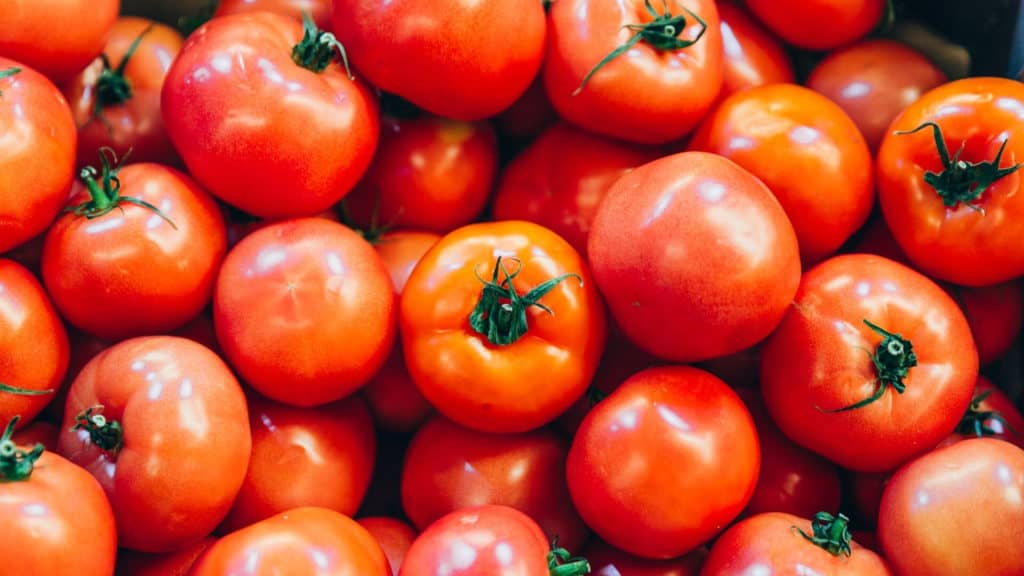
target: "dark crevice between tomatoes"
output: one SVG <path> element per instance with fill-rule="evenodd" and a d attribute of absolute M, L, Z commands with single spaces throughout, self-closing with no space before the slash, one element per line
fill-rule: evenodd
<path fill-rule="evenodd" d="M 119 160 L 113 150 L 108 147 L 104 147 L 99 150 L 102 167 L 102 171 L 98 174 L 96 169 L 90 166 L 83 169 L 80 174 L 80 179 L 86 187 L 91 197 L 90 200 L 76 206 L 68 206 L 63 212 L 85 217 L 91 219 L 99 218 L 109 213 L 123 203 L 133 204 L 152 211 L 177 230 L 175 223 L 157 207 L 141 199 L 120 194 L 121 185 L 118 174 L 131 151 L 127 153 Z M 96 180 L 98 175 L 100 182 Z"/>
<path fill-rule="evenodd" d="M 907 387 L 903 381 L 907 376 L 910 368 L 917 366 L 917 358 L 910 340 L 903 338 L 902 335 L 890 332 L 865 319 L 862 321 L 872 330 L 883 337 L 873 353 L 868 353 L 876 370 L 878 387 L 871 396 L 853 404 L 839 409 L 825 411 L 831 413 L 844 412 L 861 408 L 870 404 L 881 398 L 887 388 L 891 387 L 898 393 L 902 394 Z"/>
<path fill-rule="evenodd" d="M 579 557 L 574 557 L 564 548 L 558 546 L 557 537 L 552 544 L 552 548 L 548 555 L 548 566 L 550 576 L 581 576 L 591 573 L 591 568 L 589 563 L 585 558 Z"/>
<path fill-rule="evenodd" d="M 981 404 L 992 394 L 993 390 L 988 390 L 975 395 L 967 411 L 956 428 L 955 432 L 961 435 L 983 437 L 1000 435 L 1000 431 L 993 429 L 985 423 L 992 421 L 998 422 L 1006 429 L 1015 434 L 1020 434 L 1003 417 L 998 411 L 981 409 Z"/>
<path fill-rule="evenodd" d="M 13 67 L 1 70 L 0 71 L 0 80 L 2 80 L 13 76 L 21 72 L 22 69 L 17 67 Z M 0 91 L 0 96 L 4 95 L 2 91 Z"/>
<path fill-rule="evenodd" d="M 332 33 L 321 31 L 317 26 L 308 12 L 303 12 L 303 24 L 304 34 L 302 40 L 292 49 L 292 59 L 299 65 L 316 73 L 322 72 L 332 63 L 340 58 L 349 79 L 354 80 L 348 61 L 346 52 L 344 47 Z"/>
<path fill-rule="evenodd" d="M 186 37 L 205 24 L 214 16 L 220 4 L 220 0 L 212 0 L 199 7 L 197 11 L 191 16 L 182 16 L 178 19 L 177 24 L 178 30 Z"/>
<path fill-rule="evenodd" d="M 851 542 L 852 538 L 849 528 L 849 518 L 841 513 L 835 516 L 826 512 L 818 512 L 812 520 L 812 534 L 809 535 L 797 526 L 791 528 L 808 541 L 823 549 L 833 556 L 849 557 L 852 555 Z"/>
<path fill-rule="evenodd" d="M 55 391 L 51 389 L 41 390 L 26 389 L 13 386 L 0 382 L 0 393 L 6 393 L 24 396 L 42 396 L 51 394 Z"/>
<path fill-rule="evenodd" d="M 399 218 L 404 214 L 405 206 L 400 206 L 390 221 L 382 224 L 379 221 L 379 216 L 382 197 L 379 188 L 375 187 L 374 204 L 371 213 L 369 226 L 364 229 L 356 224 L 350 214 L 346 200 L 342 200 L 338 207 L 338 212 L 341 223 L 358 233 L 365 240 L 371 244 L 376 245 L 382 236 L 395 228 Z"/>
<path fill-rule="evenodd" d="M 35 462 L 39 459 L 45 449 L 43 444 L 38 443 L 30 450 L 19 449 L 12 439 L 13 433 L 20 416 L 14 416 L 8 424 L 0 438 L 0 483 L 22 481 L 29 479 L 33 471 Z"/>
<path fill-rule="evenodd" d="M 83 430 L 88 432 L 91 442 L 102 449 L 107 451 L 116 457 L 123 447 L 124 441 L 123 429 L 118 421 L 108 419 L 102 414 L 103 406 L 97 405 L 87 409 L 76 416 L 72 431 Z"/>
<path fill-rule="evenodd" d="M 155 24 L 150 24 L 132 42 L 121 61 L 116 69 L 112 68 L 108 56 L 104 53 L 99 56 L 103 65 L 103 69 L 96 83 L 96 92 L 93 113 L 89 121 L 99 120 L 106 126 L 109 133 L 113 129 L 103 114 L 104 107 L 123 104 L 132 98 L 133 92 L 131 83 L 125 76 L 125 70 L 145 37 L 153 30 Z"/>

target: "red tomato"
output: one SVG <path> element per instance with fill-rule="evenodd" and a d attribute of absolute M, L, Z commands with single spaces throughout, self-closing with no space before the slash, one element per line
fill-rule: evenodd
<path fill-rule="evenodd" d="M 1024 241 L 1024 172 L 1016 171 L 1015 159 L 1024 157 L 1024 84 L 1009 79 L 973 78 L 951 82 L 927 93 L 896 117 L 883 141 L 878 154 L 877 175 L 880 204 L 890 230 L 909 259 L 925 274 L 960 285 L 981 286 L 1004 282 L 1024 274 L 1024 251 L 1019 249 Z M 917 133 L 896 133 L 921 129 Z"/>
<path fill-rule="evenodd" d="M 466 427 L 494 433 L 526 432 L 552 421 L 582 395 L 595 372 L 604 348 L 606 333 L 605 310 L 583 259 L 568 243 L 549 230 L 528 222 L 509 221 L 469 225 L 448 234 L 426 253 L 410 277 L 401 298 L 400 327 L 407 369 L 423 395 L 445 416 Z"/>
<path fill-rule="evenodd" d="M 833 49 L 852 42 L 868 34 L 879 22 L 883 16 L 886 0 L 746 0 L 747 7 L 762 23 L 788 43 L 800 48 L 817 51 Z"/>
<path fill-rule="evenodd" d="M 338 223 L 316 218 L 280 221 L 252 233 L 235 246 L 224 261 L 216 286 L 214 301 L 214 325 L 225 356 L 248 384 L 270 399 L 297 406 L 314 406 L 338 400 L 356 391 L 382 366 L 393 343 L 395 331 L 395 301 L 388 273 L 371 246 L 356 233 Z"/>
<path fill-rule="evenodd" d="M 226 205 L 222 205 L 227 221 L 228 247 L 232 247 L 244 238 L 255 231 L 290 218 L 262 220 L 248 215 Z M 341 223 L 341 216 L 332 208 L 316 214 L 312 217 L 328 220 Z"/>
<path fill-rule="evenodd" d="M 618 550 L 599 540 L 594 540 L 585 550 L 581 556 L 587 559 L 590 563 L 592 576 L 698 576 L 707 552 L 701 549 L 680 558 L 668 560 L 654 560 L 639 558 Z"/>
<path fill-rule="evenodd" d="M 568 485 L 574 504 L 587 525 L 609 544 L 635 555 L 657 560 L 681 556 L 708 541 L 742 511 L 754 493 L 760 462 L 757 433 L 752 418 L 739 397 L 723 381 L 699 369 L 679 366 L 648 369 L 633 376 L 592 410 L 577 431 L 566 464 Z"/>
<path fill-rule="evenodd" d="M 50 451 L 55 453 L 59 434 L 59 428 L 53 423 L 43 420 L 36 420 L 23 427 L 10 438 L 16 445 L 31 448 L 38 444 L 42 444 L 46 450 Z"/>
<path fill-rule="evenodd" d="M 547 97 L 541 75 L 538 75 L 523 95 L 514 103 L 494 119 L 497 129 L 506 139 L 516 142 L 524 142 L 531 141 L 559 119 Z"/>
<path fill-rule="evenodd" d="M 807 264 L 817 262 L 840 248 L 867 220 L 874 202 L 871 153 L 854 123 L 839 106 L 811 90 L 792 84 L 777 84 L 753 88 L 726 99 L 702 125 L 690 143 L 689 148 L 723 155 L 745 168 L 765 183 L 782 205 L 796 232 L 802 260 Z"/>
<path fill-rule="evenodd" d="M 796 236 L 779 203 L 759 180 L 727 159 L 706 153 L 686 152 L 656 160 L 625 175 L 613 185 L 598 210 L 589 235 L 588 252 L 593 273 L 617 323 L 636 345 L 664 359 L 682 362 L 708 359 L 744 350 L 767 336 L 781 319 L 799 284 L 800 267 Z"/>
<path fill-rule="evenodd" d="M 187 576 L 191 568 L 199 557 L 215 542 L 216 538 L 208 537 L 176 551 L 163 554 L 146 554 L 122 549 L 118 554 L 115 576 Z"/>
<path fill-rule="evenodd" d="M 42 75 L 11 60 L 0 57 L 0 134 L 16 135 L 16 140 L 0 146 L 0 253 L 6 252 L 42 233 L 58 214 L 68 196 L 72 182 L 77 134 L 68 103 L 58 89 Z M 10 19 L 10 6 L 5 4 L 3 21 L 0 25 L 0 53 Z M 37 0 L 24 0 L 26 4 Z M 22 0 L 13 0 L 21 5 Z"/>
<path fill-rule="evenodd" d="M 586 255 L 587 237 L 599 204 L 614 182 L 625 173 L 658 157 L 655 150 L 628 144 L 593 135 L 564 123 L 559 123 L 548 129 L 506 167 L 502 175 L 494 203 L 493 214 L 495 220 L 526 220 L 540 224 L 559 234 L 582 254 Z"/>
<path fill-rule="evenodd" d="M 103 351 L 85 366 L 70 389 L 58 447 L 61 454 L 90 472 L 98 479 L 112 505 L 117 522 L 119 546 L 134 550 L 154 553 L 174 551 L 207 536 L 226 515 L 243 481 L 250 453 L 251 439 L 244 395 L 238 382 L 219 356 L 198 344 L 179 337 L 159 336 L 130 339 Z"/>
<path fill-rule="evenodd" d="M 924 55 L 899 42 L 883 39 L 867 40 L 833 52 L 818 64 L 806 81 L 809 88 L 824 95 L 839 105 L 857 125 L 871 149 L 876 151 L 892 120 L 908 106 L 915 102 L 921 95 L 946 81 L 945 74 Z"/>
<path fill-rule="evenodd" d="M 1014 444 L 1024 449 L 1024 417 L 1008 396 L 985 377 L 979 376 L 971 405 L 961 420 L 953 436 L 942 443 L 949 444 L 966 438 L 991 436 Z"/>
<path fill-rule="evenodd" d="M 232 14 L 262 11 L 274 12 L 283 15 L 288 16 L 301 21 L 305 14 L 309 14 L 318 27 L 324 29 L 329 28 L 331 24 L 332 4 L 331 0 L 219 0 L 214 17 Z"/>
<path fill-rule="evenodd" d="M 860 254 L 833 257 L 805 274 L 791 309 L 762 349 L 761 382 L 766 408 L 788 438 L 851 470 L 872 472 L 890 470 L 934 447 L 953 430 L 970 402 L 978 370 L 977 355 L 966 320 L 951 298 L 937 285 L 912 269 L 880 257 Z"/>
<path fill-rule="evenodd" d="M 221 200 L 263 219 L 313 215 L 332 206 L 348 193 L 369 166 L 377 143 L 379 129 L 378 106 L 369 88 L 361 81 L 350 79 L 341 63 L 335 64 L 340 49 L 324 32 L 306 28 L 291 17 L 261 12 L 217 17 L 190 36 L 167 76 L 162 93 L 161 107 L 167 132 L 192 175 Z M 293 61 L 293 48 L 301 57 Z"/>
<path fill-rule="evenodd" d="M 212 545 L 199 559 L 193 567 L 190 576 L 219 576 L 239 574 L 250 576 L 335 576 L 339 575 L 390 576 L 387 559 L 372 535 L 350 518 L 332 510 L 306 506 L 282 513 L 225 536 Z"/>
<path fill-rule="evenodd" d="M 717 2 L 717 8 L 719 13 L 724 55 L 724 64 L 722 89 L 718 97 L 721 100 L 736 92 L 749 88 L 776 83 L 795 83 L 795 74 L 789 56 L 780 41 L 753 19 L 746 10 L 729 0 Z"/>
<path fill-rule="evenodd" d="M 558 0 L 551 5 L 548 23 L 550 35 L 543 74 L 548 97 L 561 117 L 590 131 L 634 142 L 664 143 L 686 136 L 710 109 L 722 85 L 723 69 L 722 37 L 717 9 L 713 0 L 668 0 L 664 1 L 628 0 L 609 2 L 602 0 Z"/>
<path fill-rule="evenodd" d="M 951 286 L 950 291 L 967 318 L 979 355 L 979 361 L 982 365 L 991 363 L 1001 357 L 1010 349 L 1020 332 L 1024 318 L 1024 296 L 1021 285 L 1017 280 L 1012 282 L 977 288 Z"/>
<path fill-rule="evenodd" d="M 854 472 L 849 474 L 848 478 L 849 490 L 849 499 L 858 518 L 864 526 L 877 527 L 880 502 L 886 486 L 892 475 L 892 471 L 877 473 L 866 473 Z"/>
<path fill-rule="evenodd" d="M 878 534 L 884 554 L 898 574 L 910 576 L 958 576 L 966 574 L 984 574 L 988 576 L 1014 576 L 1024 573 L 1024 559 L 1019 544 L 1024 538 L 1024 450 L 1001 440 L 983 438 L 967 440 L 935 451 L 903 467 L 893 476 L 882 498 Z"/>
<path fill-rule="evenodd" d="M 396 296 L 400 296 L 411 274 L 416 266 L 423 257 L 441 238 L 439 234 L 428 232 L 405 230 L 387 232 L 374 242 L 374 247 L 388 271 L 390 275 Z"/>
<path fill-rule="evenodd" d="M 210 301 L 216 273 L 226 250 L 226 234 L 222 217 L 216 203 L 185 174 L 158 164 L 136 164 L 114 169 L 106 148 L 102 156 L 104 167 L 101 173 L 83 171 L 82 180 L 87 186 L 70 200 L 69 209 L 50 229 L 44 247 L 41 276 L 61 315 L 79 329 L 99 337 L 112 340 L 167 332 L 191 321 Z"/>
<path fill-rule="evenodd" d="M 545 40 L 545 22 L 542 2 L 533 0 L 492 0 L 481 2 L 463 0 L 441 3 L 434 0 L 334 0 L 333 30 L 345 47 L 352 63 L 375 87 L 397 95 L 434 114 L 460 120 L 477 120 L 492 116 L 511 106 L 527 89 L 541 65 Z"/>
<path fill-rule="evenodd" d="M 387 517 L 365 517 L 357 520 L 359 524 L 374 536 L 386 555 L 392 576 L 397 576 L 406 554 L 416 537 L 416 533 L 411 526 L 400 520 Z"/>

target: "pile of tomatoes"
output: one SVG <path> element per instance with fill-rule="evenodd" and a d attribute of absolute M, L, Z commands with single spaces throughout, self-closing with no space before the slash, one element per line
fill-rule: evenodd
<path fill-rule="evenodd" d="M 1024 420 L 1011 398 L 1014 360 L 1024 305 L 1024 84 L 1008 78 L 950 78 L 925 55 L 878 32 L 890 17 L 885 0 L 224 0 L 180 22 L 188 31 L 121 13 L 118 0 L 7 0 L 0 21 L 0 575 L 419 576 L 1024 575 Z M 793 53 L 816 62 L 809 74 L 794 72 Z"/>

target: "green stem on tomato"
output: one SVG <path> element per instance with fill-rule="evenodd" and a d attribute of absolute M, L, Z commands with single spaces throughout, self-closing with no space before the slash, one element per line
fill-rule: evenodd
<path fill-rule="evenodd" d="M 84 168 L 80 173 L 80 178 L 90 195 L 90 199 L 78 205 L 65 208 L 64 212 L 92 219 L 101 217 L 109 213 L 123 203 L 133 204 L 151 211 L 158 215 L 176 230 L 176 225 L 164 212 L 150 203 L 141 199 L 120 194 L 121 185 L 118 174 L 131 151 L 119 160 L 113 150 L 108 147 L 102 147 L 99 152 L 102 168 L 99 172 L 92 166 Z"/>
<path fill-rule="evenodd" d="M 292 49 L 292 59 L 299 65 L 316 73 L 320 73 L 339 58 L 343 64 L 349 79 L 354 79 L 348 61 L 346 52 L 343 46 L 332 33 L 321 31 L 316 25 L 309 13 L 303 13 L 303 22 L 304 34 L 302 40 Z"/>
<path fill-rule="evenodd" d="M 21 388 L 13 386 L 0 382 L 0 393 L 5 393 L 24 396 L 42 396 L 54 393 L 53 389 L 38 390 Z"/>
<path fill-rule="evenodd" d="M 901 395 L 906 389 L 904 379 L 908 376 L 910 368 L 917 366 L 918 360 L 911 341 L 899 334 L 893 333 L 865 319 L 864 323 L 875 332 L 883 337 L 873 353 L 868 353 L 877 373 L 876 381 L 878 385 L 875 392 L 867 398 L 845 407 L 825 412 L 836 413 L 858 409 L 868 405 L 878 400 L 883 396 L 886 389 L 890 387 Z"/>
<path fill-rule="evenodd" d="M 23 70 L 18 67 L 13 67 L 1 70 L 0 71 L 0 80 L 2 80 L 13 76 L 21 72 Z M 0 91 L 0 96 L 2 96 L 2 91 Z"/>
<path fill-rule="evenodd" d="M 14 416 L 7 425 L 0 439 L 0 483 L 23 481 L 29 479 L 34 469 L 34 465 L 45 450 L 43 444 L 38 443 L 30 450 L 19 449 L 12 439 L 13 433 L 20 416 Z"/>
<path fill-rule="evenodd" d="M 103 67 L 95 86 L 96 92 L 92 119 L 98 119 L 110 129 L 110 125 L 103 116 L 103 108 L 107 106 L 120 105 L 132 98 L 133 94 L 132 84 L 125 74 L 126 67 L 135 54 L 145 36 L 153 30 L 155 24 L 150 24 L 132 42 L 116 69 L 112 68 L 108 57 L 105 53 L 100 55 Z"/>
<path fill-rule="evenodd" d="M 808 541 L 825 550 L 833 556 L 851 556 L 852 550 L 850 545 L 852 538 L 849 528 L 849 518 L 842 514 L 834 516 L 826 512 L 818 512 L 812 520 L 812 534 L 809 535 L 797 526 L 791 527 L 801 536 Z"/>
<path fill-rule="evenodd" d="M 967 436 L 973 435 L 979 437 L 994 436 L 1001 433 L 984 423 L 990 421 L 998 422 L 1007 429 L 1014 433 L 1018 433 L 1004 418 L 998 411 L 990 410 L 981 410 L 981 404 L 992 394 L 993 390 L 987 390 L 976 395 L 973 399 L 962 419 L 957 426 L 955 432 Z"/>
<path fill-rule="evenodd" d="M 548 555 L 548 559 L 549 576 L 581 576 L 591 573 L 591 568 L 589 563 L 585 558 L 577 557 L 573 557 L 565 548 L 559 547 L 556 538 L 552 544 L 552 548 Z"/>
<path fill-rule="evenodd" d="M 107 419 L 102 413 L 103 407 L 99 405 L 90 407 L 77 415 L 72 430 L 84 430 L 88 432 L 92 443 L 116 456 L 123 447 L 124 441 L 123 430 L 119 422 Z"/>

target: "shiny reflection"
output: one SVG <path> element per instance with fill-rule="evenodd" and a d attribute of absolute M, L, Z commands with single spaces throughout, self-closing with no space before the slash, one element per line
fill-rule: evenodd
<path fill-rule="evenodd" d="M 22 513 L 27 516 L 34 517 L 46 517 L 49 513 L 49 509 L 45 504 L 39 503 L 29 503 L 22 506 Z"/>
<path fill-rule="evenodd" d="M 477 555 L 477 551 L 475 547 L 460 538 L 452 540 L 449 546 L 446 557 L 441 558 L 440 564 L 438 567 L 438 575 L 447 576 L 458 570 L 464 570 L 469 568 L 475 563 Z"/>
<path fill-rule="evenodd" d="M 3 323 L 13 332 L 18 332 L 28 319 L 28 310 L 21 304 L 17 298 L 0 298 L 0 315 L 3 319 Z M 0 283 L 0 295 L 7 291 L 4 285 Z"/>
<path fill-rule="evenodd" d="M 714 225 L 720 235 L 718 242 L 727 246 L 744 260 L 744 267 L 760 268 L 775 257 L 775 228 L 773 223 L 762 216 L 760 207 L 750 206 L 719 206 L 709 206 L 705 213 L 705 218 Z M 756 214 L 744 215 L 744 211 L 756 212 Z"/>
<path fill-rule="evenodd" d="M 494 556 L 498 563 L 503 566 L 510 566 L 515 560 L 515 556 L 513 548 L 507 542 L 499 542 L 494 548 Z"/>
<path fill-rule="evenodd" d="M 841 92 L 841 97 L 848 99 L 853 99 L 862 97 L 868 95 L 871 91 L 871 85 L 862 81 L 854 81 L 844 86 Z"/>
<path fill-rule="evenodd" d="M 1011 112 L 1019 117 L 1024 118 L 1024 103 L 1020 100 L 1011 98 L 1001 97 L 996 99 L 995 104 L 997 108 Z"/>
<path fill-rule="evenodd" d="M 302 449 L 306 458 L 312 463 L 318 466 L 323 466 L 326 462 L 324 457 L 319 450 L 319 445 L 315 436 L 302 429 L 292 429 L 288 436 L 289 443 Z"/>
<path fill-rule="evenodd" d="M 656 411 L 663 421 L 673 428 L 686 433 L 691 432 L 693 429 L 691 425 L 682 418 L 669 407 L 664 405 L 657 405 Z"/>

